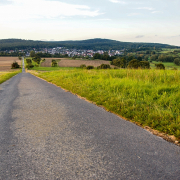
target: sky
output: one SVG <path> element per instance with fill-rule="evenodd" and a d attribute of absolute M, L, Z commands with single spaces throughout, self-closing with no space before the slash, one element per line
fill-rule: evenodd
<path fill-rule="evenodd" d="M 98 38 L 110 39 L 127 42 L 151 42 L 168 44 L 180 46 L 180 0 L 147 0 L 149 1 L 141 0 L 0 0 L 0 39 L 16 38 L 21 39 L 41 40 L 46 41 L 80 40 Z"/>

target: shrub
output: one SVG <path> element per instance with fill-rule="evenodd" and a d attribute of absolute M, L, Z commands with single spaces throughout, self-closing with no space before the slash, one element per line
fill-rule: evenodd
<path fill-rule="evenodd" d="M 20 68 L 20 66 L 16 61 L 11 64 L 11 69 L 12 69 Z"/>
<path fill-rule="evenodd" d="M 180 65 L 180 58 L 175 58 L 174 60 L 174 64 L 178 65 L 179 67 Z"/>
<path fill-rule="evenodd" d="M 25 68 L 28 68 L 29 69 L 34 67 L 35 66 L 31 63 L 28 63 L 28 66 L 27 64 Z"/>
<path fill-rule="evenodd" d="M 123 68 L 127 67 L 126 66 L 126 62 L 125 58 L 117 58 L 119 59 L 114 59 L 111 63 L 111 65 L 113 65 Z"/>
<path fill-rule="evenodd" d="M 114 67 L 114 69 L 120 69 L 118 67 Z"/>
<path fill-rule="evenodd" d="M 128 68 L 138 69 L 140 66 L 140 61 L 136 59 L 134 59 L 130 61 L 128 65 Z"/>
<path fill-rule="evenodd" d="M 79 68 L 83 68 L 82 69 L 87 67 L 85 66 L 87 65 L 83 64 L 79 66 L 81 67 Z"/>
<path fill-rule="evenodd" d="M 90 69 L 94 69 L 94 66 L 88 66 L 85 68 L 89 70 Z"/>
<path fill-rule="evenodd" d="M 56 60 L 52 60 L 51 67 L 57 67 L 57 63 Z"/>
<path fill-rule="evenodd" d="M 31 59 L 30 59 L 26 59 L 26 61 L 28 64 L 33 62 L 32 61 Z"/>
<path fill-rule="evenodd" d="M 140 61 L 140 67 L 143 69 L 150 69 L 150 63 L 147 61 Z"/>
<path fill-rule="evenodd" d="M 108 64 L 101 64 L 101 65 L 96 68 L 98 69 L 111 69 L 110 65 Z"/>
<path fill-rule="evenodd" d="M 160 63 L 159 64 L 155 64 L 156 68 L 157 69 L 161 69 L 165 70 L 165 68 L 164 64 Z"/>

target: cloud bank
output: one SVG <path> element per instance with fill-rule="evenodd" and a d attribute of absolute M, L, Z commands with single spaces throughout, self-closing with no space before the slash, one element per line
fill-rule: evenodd
<path fill-rule="evenodd" d="M 10 20 L 15 19 L 13 20 L 30 19 L 38 19 L 44 18 L 49 19 L 60 18 L 77 16 L 90 17 L 95 17 L 101 14 L 98 10 L 93 10 L 88 6 L 84 5 L 70 4 L 58 1 L 42 0 L 30 0 L 32 1 L 26 0 L 12 0 L 8 2 L 12 2 L 9 4 L 5 4 L 0 6 L 0 20 L 4 19 L 5 20 Z"/>

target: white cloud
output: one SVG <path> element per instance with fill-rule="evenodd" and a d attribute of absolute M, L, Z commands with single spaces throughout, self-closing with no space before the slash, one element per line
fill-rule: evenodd
<path fill-rule="evenodd" d="M 134 16 L 141 15 L 141 13 L 131 13 L 127 16 Z"/>
<path fill-rule="evenodd" d="M 127 2 L 118 0 L 109 0 L 110 2 L 123 4 L 127 4 Z"/>
<path fill-rule="evenodd" d="M 140 7 L 135 9 L 143 10 L 147 10 L 151 11 L 155 9 L 154 8 L 148 7 Z"/>
<path fill-rule="evenodd" d="M 156 14 L 159 13 L 164 13 L 161 11 L 154 11 L 150 13 Z"/>
<path fill-rule="evenodd" d="M 105 19 L 97 19 L 97 21 L 108 21 L 112 20 L 107 18 Z"/>
<path fill-rule="evenodd" d="M 145 36 L 143 35 L 139 35 L 134 38 L 143 38 Z"/>
<path fill-rule="evenodd" d="M 59 1 L 41 0 L 30 0 L 32 1 L 26 0 L 10 0 L 11 4 L 3 5 L 0 6 L 0 21 L 7 20 L 18 20 L 27 19 L 25 20 L 32 19 L 40 19 L 45 18 L 52 19 L 59 18 L 76 16 L 91 17 L 95 17 L 101 14 L 98 10 L 90 10 L 92 9 L 88 6 L 84 5 L 79 5 L 64 3 Z"/>

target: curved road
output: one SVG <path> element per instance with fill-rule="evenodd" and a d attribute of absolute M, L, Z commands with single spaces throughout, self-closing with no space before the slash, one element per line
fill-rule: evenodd
<path fill-rule="evenodd" d="M 33 179 L 43 180 L 68 179 L 111 179 L 138 180 L 136 179 L 149 180 L 176 180 L 180 179 L 180 147 L 165 141 L 161 138 L 155 136 L 143 129 L 108 112 L 103 109 L 85 101 L 72 94 L 42 80 L 28 73 L 23 72 L 0 85 L 0 180 Z"/>

